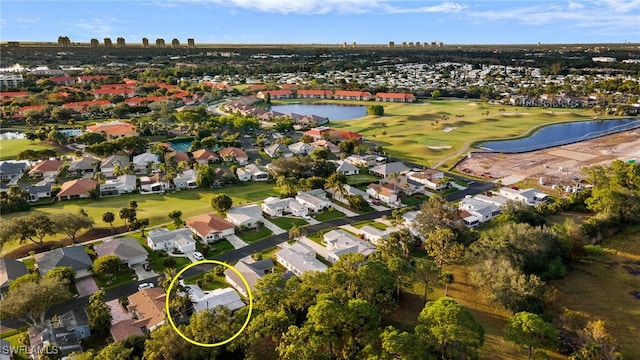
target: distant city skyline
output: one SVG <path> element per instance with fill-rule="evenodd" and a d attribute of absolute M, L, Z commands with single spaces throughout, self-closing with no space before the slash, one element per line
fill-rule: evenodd
<path fill-rule="evenodd" d="M 377 44 L 412 42 L 443 42 L 447 44 L 520 44 L 607 43 L 640 42 L 640 0 L 554 1 L 493 1 L 471 0 L 452 1 L 396 0 L 215 0 L 61 1 L 4 0 L 0 4 L 0 41 L 37 41 L 56 42 L 59 36 L 68 36 L 71 42 L 88 42 L 94 38 L 102 42 L 107 37 L 114 41 L 121 36 L 128 43 L 141 43 L 144 37 L 154 44 L 156 38 L 162 38 L 168 43 L 175 38 L 185 45 L 188 38 L 193 38 L 196 44 L 213 43 L 265 44 L 294 43 L 336 44 L 340 43 Z"/>

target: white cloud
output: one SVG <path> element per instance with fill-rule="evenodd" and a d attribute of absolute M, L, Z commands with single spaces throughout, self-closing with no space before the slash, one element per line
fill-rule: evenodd
<path fill-rule="evenodd" d="M 24 23 L 35 23 L 39 21 L 40 19 L 39 17 L 31 18 L 27 18 L 19 17 L 15 19 L 15 22 Z"/>
<path fill-rule="evenodd" d="M 76 37 L 80 37 L 85 39 L 92 38 L 97 38 L 101 41 L 103 37 L 107 37 L 118 36 L 114 35 L 115 23 L 119 21 L 113 17 L 111 18 L 102 18 L 80 19 L 74 23 L 60 23 L 69 31 L 71 36 Z"/>

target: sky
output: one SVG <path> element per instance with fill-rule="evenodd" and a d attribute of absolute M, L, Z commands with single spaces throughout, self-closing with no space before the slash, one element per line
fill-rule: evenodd
<path fill-rule="evenodd" d="M 68 36 L 72 42 L 88 42 L 93 38 L 99 39 L 124 37 L 127 43 L 140 43 L 145 36 L 153 44 L 156 38 L 164 38 L 168 44 L 174 37 L 184 44 L 189 37 L 200 43 L 280 44 L 287 43 L 352 44 L 385 44 L 389 42 L 443 42 L 447 44 L 510 44 L 607 43 L 640 42 L 640 0 L 573 0 L 563 1 L 539 0 L 535 1 L 515 0 L 490 1 L 474 0 L 435 1 L 429 0 L 77 0 L 73 1 L 35 0 L 1 0 L 0 5 L 0 41 L 57 41 L 58 36 Z"/>

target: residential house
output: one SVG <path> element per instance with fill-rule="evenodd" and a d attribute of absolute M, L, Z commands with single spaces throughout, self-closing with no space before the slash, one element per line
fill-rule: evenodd
<path fill-rule="evenodd" d="M 344 184 L 342 192 L 337 189 L 330 188 L 325 191 L 330 194 L 332 199 L 341 203 L 349 205 L 348 196 L 362 196 L 366 201 L 371 196 L 367 193 L 350 185 Z"/>
<path fill-rule="evenodd" d="M 330 90 L 307 90 L 301 89 L 297 91 L 297 98 L 306 99 L 330 99 L 332 96 L 332 91 Z"/>
<path fill-rule="evenodd" d="M 271 157 L 272 158 L 277 158 L 281 157 L 288 158 L 292 156 L 293 156 L 293 152 L 288 148 L 281 144 L 276 143 L 271 145 L 264 148 L 265 153 Z"/>
<path fill-rule="evenodd" d="M 57 176 L 59 167 L 65 163 L 60 160 L 45 160 L 40 162 L 39 162 L 33 166 L 29 172 L 29 176 L 33 178 L 42 178 L 53 179 Z"/>
<path fill-rule="evenodd" d="M 367 242 L 363 241 L 355 236 L 342 230 L 331 230 L 323 235 L 323 242 L 328 250 L 327 259 L 329 262 L 334 263 L 339 260 L 340 257 L 348 253 L 360 253 L 366 257 L 375 251 L 375 247 Z"/>
<path fill-rule="evenodd" d="M 111 329 L 111 333 L 115 341 L 121 341 L 132 335 L 148 336 L 150 332 L 154 330 L 165 323 L 166 314 L 165 309 L 165 301 L 166 295 L 160 287 L 141 290 L 129 296 L 128 299 L 129 304 L 127 307 L 132 318 L 120 321 L 112 325 Z"/>
<path fill-rule="evenodd" d="M 100 166 L 100 170 L 103 175 L 108 178 L 114 176 L 113 172 L 116 166 L 122 169 L 126 169 L 129 165 L 129 157 L 121 155 L 113 155 L 106 158 L 101 162 Z"/>
<path fill-rule="evenodd" d="M 384 231 L 369 225 L 364 225 L 360 230 L 361 234 L 364 238 L 366 240 L 376 245 L 377 245 L 379 241 L 388 237 L 389 233 L 390 232 Z"/>
<path fill-rule="evenodd" d="M 132 193 L 136 188 L 136 183 L 137 179 L 135 175 L 126 174 L 117 177 L 116 179 L 110 179 L 106 180 L 104 184 L 100 184 L 100 196 L 115 196 L 126 193 Z"/>
<path fill-rule="evenodd" d="M 398 203 L 398 187 L 394 184 L 374 184 L 369 185 L 366 192 L 373 198 L 381 201 L 385 203 L 390 205 Z"/>
<path fill-rule="evenodd" d="M 295 155 L 306 155 L 310 154 L 313 149 L 314 148 L 310 145 L 306 143 L 302 142 L 295 142 L 297 143 L 289 144 L 288 149 Z"/>
<path fill-rule="evenodd" d="M 397 186 L 398 190 L 407 195 L 412 195 L 416 193 L 425 193 L 425 186 L 423 183 L 417 182 L 408 177 L 409 172 L 395 177 L 388 177 L 380 181 L 382 182 L 394 184 Z"/>
<path fill-rule="evenodd" d="M 188 169 L 190 170 L 185 170 L 179 173 L 173 180 L 174 186 L 175 184 L 175 189 L 193 189 L 198 187 L 196 180 L 197 176 L 197 172 L 192 169 Z"/>
<path fill-rule="evenodd" d="M 234 266 L 234 267 L 243 277 L 246 281 L 251 291 L 254 291 L 256 283 L 264 276 L 273 272 L 275 266 L 271 258 L 261 259 L 263 260 L 255 261 L 249 256 L 238 261 Z M 248 297 L 248 293 L 245 284 L 235 271 L 229 269 L 224 270 L 225 277 L 225 281 L 231 285 L 241 294 L 245 297 Z"/>
<path fill-rule="evenodd" d="M 252 180 L 251 179 L 251 173 L 247 170 L 244 168 L 238 168 L 236 171 L 237 176 L 239 180 L 240 181 L 244 182 Z"/>
<path fill-rule="evenodd" d="M 190 229 L 184 228 L 169 230 L 165 228 L 157 228 L 149 231 L 147 237 L 147 245 L 153 250 L 162 250 L 169 251 L 176 249 L 184 253 L 194 251 L 196 250 L 196 242 L 194 239 Z"/>
<path fill-rule="evenodd" d="M 118 256 L 127 266 L 132 267 L 135 265 L 145 263 L 148 259 L 148 253 L 142 245 L 134 238 L 115 238 L 96 245 L 94 247 L 97 256 L 114 255 Z"/>
<path fill-rule="evenodd" d="M 294 196 L 297 202 L 304 206 L 312 212 L 318 212 L 322 211 L 331 207 L 331 203 L 326 196 L 326 192 L 322 189 L 315 189 L 310 191 L 302 192 L 298 192 L 298 195 Z"/>
<path fill-rule="evenodd" d="M 340 147 L 331 142 L 323 139 L 320 140 L 317 140 L 309 144 L 310 145 L 315 149 L 321 148 L 322 149 L 326 150 L 332 154 L 337 155 L 341 153 Z"/>
<path fill-rule="evenodd" d="M 219 153 L 220 157 L 225 161 L 233 161 L 237 162 L 242 165 L 248 163 L 248 156 L 243 150 L 236 147 L 228 147 L 220 150 Z"/>
<path fill-rule="evenodd" d="M 376 94 L 375 101 L 385 102 L 408 103 L 413 103 L 416 99 L 414 95 L 410 93 L 384 93 L 380 92 Z"/>
<path fill-rule="evenodd" d="M 285 242 L 278 245 L 281 249 L 276 254 L 276 260 L 295 275 L 300 276 L 305 272 L 310 271 L 319 271 L 324 272 L 329 268 L 316 258 L 316 252 L 311 248 L 301 243 L 297 242 L 292 245 Z"/>
<path fill-rule="evenodd" d="M 40 182 L 28 186 L 26 190 L 28 192 L 30 201 L 37 201 L 41 199 L 47 199 L 51 198 L 52 193 L 53 183 L 52 182 L 40 181 Z"/>
<path fill-rule="evenodd" d="M 103 123 L 87 126 L 86 131 L 96 133 L 101 133 L 105 135 L 108 140 L 113 140 L 121 137 L 132 136 L 137 136 L 139 135 L 134 125 L 127 122 L 114 121 L 107 123 Z"/>
<path fill-rule="evenodd" d="M 177 151 L 171 151 L 173 152 L 168 152 L 164 154 L 165 163 L 169 164 L 173 164 L 177 166 L 180 162 L 185 162 L 189 163 L 190 159 L 189 155 L 185 152 Z"/>
<path fill-rule="evenodd" d="M 12 180 L 17 181 L 22 177 L 28 166 L 27 162 L 21 161 L 0 161 L 0 180 Z"/>
<path fill-rule="evenodd" d="M 67 359 L 70 354 L 74 352 L 78 353 L 82 352 L 81 340 L 88 338 L 91 334 L 88 317 L 84 309 L 71 311 L 31 327 L 28 329 L 29 341 L 29 351 L 33 359 L 38 359 L 42 357 L 39 355 L 44 353 L 47 346 L 54 346 L 58 351 L 56 355 L 63 359 Z"/>
<path fill-rule="evenodd" d="M 23 262 L 11 258 L 5 257 L 0 257 L 0 299 L 2 299 L 3 294 L 7 292 L 9 287 L 10 282 L 21 276 L 28 274 L 29 272 Z"/>
<path fill-rule="evenodd" d="M 449 184 L 445 181 L 444 172 L 433 169 L 425 169 L 421 171 L 411 171 L 406 174 L 407 179 L 411 180 L 424 185 L 428 188 L 434 190 L 442 190 L 447 188 Z"/>
<path fill-rule="evenodd" d="M 324 138 L 324 136 L 329 136 L 332 131 L 334 131 L 333 129 L 328 127 L 322 126 L 314 128 L 304 132 L 304 135 L 311 138 L 315 140 L 320 140 Z"/>
<path fill-rule="evenodd" d="M 401 162 L 390 162 L 392 163 L 387 163 L 376 166 L 370 169 L 370 172 L 374 174 L 383 178 L 387 178 L 389 176 L 393 174 L 397 174 L 399 175 L 403 173 L 408 172 L 410 169 Z"/>
<path fill-rule="evenodd" d="M 200 237 L 205 243 L 212 243 L 235 233 L 235 229 L 234 224 L 215 214 L 212 213 L 208 214 L 204 214 L 186 219 L 186 226 L 192 233 Z"/>
<path fill-rule="evenodd" d="M 264 91 L 260 91 L 256 94 L 256 98 L 265 100 L 268 97 L 273 100 L 280 99 L 288 99 L 292 97 L 292 93 L 291 90 L 262 90 Z"/>
<path fill-rule="evenodd" d="M 254 164 L 250 164 L 245 167 L 245 169 L 250 175 L 250 179 L 253 181 L 268 181 L 269 179 L 269 174 L 266 170 L 265 167 L 258 165 Z"/>
<path fill-rule="evenodd" d="M 538 190 L 533 188 L 523 189 L 516 189 L 504 187 L 499 190 L 499 195 L 500 195 L 510 200 L 522 202 L 530 206 L 534 206 L 540 203 L 546 202 L 548 199 L 548 195 Z"/>
<path fill-rule="evenodd" d="M 232 288 L 220 288 L 209 291 L 203 291 L 198 285 L 186 285 L 189 298 L 193 304 L 196 312 L 199 312 L 208 309 L 214 309 L 218 306 L 222 306 L 227 308 L 231 311 L 234 311 L 246 306 L 236 291 Z"/>
<path fill-rule="evenodd" d="M 262 215 L 262 208 L 258 205 L 246 205 L 248 206 L 237 207 L 233 207 L 227 212 L 226 219 L 231 223 L 236 226 L 241 227 L 253 228 L 257 227 L 259 222 L 264 223 L 264 219 Z"/>
<path fill-rule="evenodd" d="M 461 216 L 464 224 L 469 227 L 473 227 L 490 220 L 494 217 L 500 214 L 500 207 L 474 198 L 470 196 L 468 196 L 461 200 L 458 206 L 462 212 Z"/>
<path fill-rule="evenodd" d="M 357 167 L 343 160 L 338 160 L 334 162 L 337 165 L 336 170 L 336 172 L 346 176 L 359 174 L 360 169 Z"/>
<path fill-rule="evenodd" d="M 154 173 L 150 176 L 140 176 L 140 194 L 148 194 L 163 193 L 171 188 L 171 184 L 163 179 L 165 174 L 159 173 Z"/>
<path fill-rule="evenodd" d="M 325 117 L 324 117 L 311 114 L 295 119 L 297 125 L 306 126 L 304 127 L 312 126 L 316 126 L 328 123 L 329 119 Z"/>
<path fill-rule="evenodd" d="M 198 164 L 203 165 L 212 164 L 220 159 L 219 158 L 212 150 L 206 149 L 201 149 L 193 152 L 192 153 L 194 159 Z"/>
<path fill-rule="evenodd" d="M 354 100 L 367 101 L 372 99 L 372 97 L 371 93 L 362 91 L 354 91 L 340 90 L 336 90 L 333 96 L 334 99 L 347 100 Z"/>
<path fill-rule="evenodd" d="M 134 156 L 133 159 L 134 171 L 138 174 L 146 174 L 150 172 L 155 166 L 160 164 L 159 158 L 157 154 L 154 154 L 147 152 Z"/>
<path fill-rule="evenodd" d="M 288 198 L 282 199 L 274 197 L 269 197 L 264 200 L 262 206 L 261 204 L 262 211 L 270 216 L 275 217 L 282 216 L 289 213 L 295 216 L 304 216 L 308 214 L 308 209 L 303 205 L 299 203 L 293 198 Z"/>
<path fill-rule="evenodd" d="M 57 195 L 58 200 L 70 200 L 88 198 L 90 197 L 90 192 L 94 190 L 98 186 L 98 182 L 96 180 L 88 179 L 77 179 L 62 183 L 60 191 Z"/>
<path fill-rule="evenodd" d="M 71 161 L 68 170 L 70 173 L 74 173 L 78 175 L 78 176 L 82 176 L 87 173 L 94 173 L 97 171 L 100 160 L 95 158 L 91 156 L 83 156 L 82 158 Z"/>
<path fill-rule="evenodd" d="M 51 270 L 56 267 L 65 266 L 71 267 L 75 272 L 75 278 L 78 279 L 90 276 L 92 273 L 90 269 L 94 264 L 82 245 L 77 246 L 72 246 L 55 249 L 41 254 L 37 254 L 35 259 L 37 268 L 41 276 L 43 277 Z"/>

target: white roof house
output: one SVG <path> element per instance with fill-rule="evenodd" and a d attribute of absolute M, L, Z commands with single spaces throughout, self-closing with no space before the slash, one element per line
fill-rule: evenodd
<path fill-rule="evenodd" d="M 360 231 L 363 237 L 375 245 L 377 245 L 377 242 L 382 239 L 387 238 L 389 234 L 387 231 L 381 230 L 372 226 L 368 225 L 361 227 Z"/>
<path fill-rule="evenodd" d="M 383 178 L 385 178 L 392 174 L 401 174 L 411 170 L 401 162 L 390 162 L 392 163 L 387 163 L 376 166 L 370 169 L 370 172 Z"/>
<path fill-rule="evenodd" d="M 298 142 L 289 145 L 288 148 L 293 154 L 298 155 L 308 155 L 313 150 L 312 146 L 306 143 L 302 142 Z"/>
<path fill-rule="evenodd" d="M 255 261 L 249 256 L 239 260 L 234 266 L 237 271 L 241 273 L 252 291 L 253 291 L 257 282 L 265 275 L 273 272 L 274 264 L 271 258 Z M 225 281 L 231 285 L 240 293 L 244 296 L 249 297 L 243 281 L 232 269 L 227 269 L 224 271 L 225 277 Z"/>
<path fill-rule="evenodd" d="M 331 202 L 326 198 L 326 192 L 322 189 L 316 189 L 304 192 L 300 192 L 295 196 L 296 201 L 307 208 L 313 212 L 318 212 L 328 208 L 331 206 Z"/>
<path fill-rule="evenodd" d="M 227 307 L 229 310 L 234 311 L 246 306 L 236 291 L 232 288 L 222 288 L 209 291 L 203 291 L 198 285 L 185 285 L 188 288 L 189 298 L 193 303 L 196 313 L 208 309 L 213 309 L 219 306 Z"/>
<path fill-rule="evenodd" d="M 337 166 L 336 171 L 336 172 L 347 176 L 350 175 L 354 175 L 359 174 L 359 168 L 353 165 L 348 162 L 341 160 L 339 160 L 335 162 Z"/>
<path fill-rule="evenodd" d="M 466 197 L 459 202 L 459 209 L 467 212 L 470 216 L 464 213 L 463 222 L 468 226 L 475 226 L 490 220 L 497 215 L 500 214 L 500 207 L 477 199 L 472 197 Z"/>
<path fill-rule="evenodd" d="M 263 212 L 273 217 L 278 216 L 282 216 L 287 213 L 297 216 L 303 216 L 308 214 L 308 209 L 303 205 L 299 203 L 293 198 L 288 198 L 282 199 L 274 197 L 266 198 L 261 206 Z"/>
<path fill-rule="evenodd" d="M 414 181 L 434 190 L 440 190 L 446 188 L 447 184 L 443 182 L 444 178 L 444 172 L 432 169 L 426 169 L 418 172 L 414 171 L 406 172 L 407 179 Z"/>
<path fill-rule="evenodd" d="M 375 247 L 369 243 L 362 240 L 353 235 L 341 230 L 332 230 L 324 234 L 323 241 L 328 250 L 328 255 L 327 260 L 334 264 L 342 255 L 349 253 L 359 253 L 365 256 L 369 255 L 375 251 Z"/>
<path fill-rule="evenodd" d="M 265 153 L 271 157 L 272 158 L 276 158 L 281 157 L 288 158 L 292 156 L 293 156 L 293 152 L 288 148 L 281 144 L 276 143 L 271 145 L 264 148 Z"/>
<path fill-rule="evenodd" d="M 136 188 L 136 179 L 137 179 L 135 175 L 126 174 L 118 177 L 114 179 L 110 179 L 106 180 L 104 184 L 100 184 L 100 196 L 106 196 L 119 195 L 125 193 L 129 193 L 133 192 Z"/>
<path fill-rule="evenodd" d="M 154 250 L 161 250 L 170 251 L 175 248 L 183 252 L 195 251 L 196 242 L 193 238 L 191 231 L 187 228 L 182 228 L 174 230 L 169 230 L 165 228 L 157 228 L 149 231 L 147 237 L 147 245 Z"/>
<path fill-rule="evenodd" d="M 344 194 L 332 188 L 326 189 L 326 192 L 330 194 L 332 199 L 345 204 L 349 204 L 348 197 L 349 195 L 362 196 L 366 200 L 370 198 L 370 196 L 368 193 L 348 184 L 343 185 Z"/>
<path fill-rule="evenodd" d="M 232 207 L 228 212 L 226 216 L 226 220 L 236 226 L 256 227 L 258 222 L 264 222 L 264 219 L 262 215 L 262 209 L 260 205 L 248 205 L 241 207 Z"/>
<path fill-rule="evenodd" d="M 159 158 L 157 154 L 154 154 L 147 152 L 134 156 L 133 159 L 134 168 L 137 173 L 144 173 L 152 168 L 156 164 L 160 164 Z"/>
<path fill-rule="evenodd" d="M 265 167 L 254 164 L 250 164 L 245 167 L 245 169 L 250 173 L 251 179 L 251 180 L 256 181 L 265 181 L 269 180 L 269 175 L 265 168 Z"/>
<path fill-rule="evenodd" d="M 523 189 L 515 189 L 504 187 L 499 190 L 499 194 L 510 200 L 518 201 L 523 202 L 529 205 L 533 206 L 543 202 L 546 202 L 548 198 L 548 195 L 533 188 Z"/>
<path fill-rule="evenodd" d="M 299 276 L 308 271 L 326 271 L 328 267 L 316 259 L 316 251 L 305 245 L 297 242 L 292 245 L 285 243 L 280 244 L 281 250 L 276 253 L 276 260 L 295 275 Z"/>
<path fill-rule="evenodd" d="M 195 170 L 191 169 L 180 172 L 173 180 L 176 189 L 192 189 L 198 187 L 196 180 L 197 174 Z"/>

